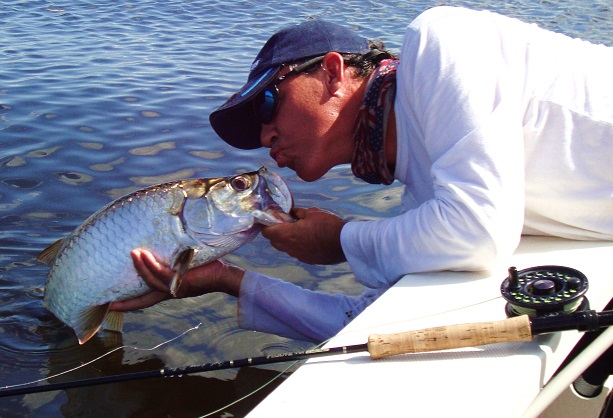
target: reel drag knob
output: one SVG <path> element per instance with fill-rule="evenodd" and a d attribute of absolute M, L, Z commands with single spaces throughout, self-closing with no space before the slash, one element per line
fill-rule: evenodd
<path fill-rule="evenodd" d="M 588 288 L 588 281 L 586 276 L 578 270 L 567 267 L 547 265 L 529 268 L 519 271 L 514 267 L 510 267 L 508 276 L 501 285 L 501 293 L 507 304 L 505 309 L 508 317 L 526 314 L 531 317 L 549 315 L 554 315 L 561 312 L 566 313 L 589 309 L 589 302 L 584 296 Z"/>
<path fill-rule="evenodd" d="M 533 287 L 533 293 L 536 295 L 542 296 L 555 294 L 556 290 L 555 286 L 555 282 L 547 279 L 539 280 L 534 282 Z"/>

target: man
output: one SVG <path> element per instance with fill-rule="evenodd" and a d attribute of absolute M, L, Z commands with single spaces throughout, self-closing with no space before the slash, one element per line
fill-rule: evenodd
<path fill-rule="evenodd" d="M 349 30 L 317 20 L 281 30 L 268 41 L 254 61 L 246 86 L 210 115 L 211 124 L 223 140 L 240 149 L 267 147 L 279 166 L 292 168 L 305 181 L 315 181 L 337 164 L 351 163 L 354 174 L 367 181 L 388 184 L 397 179 L 407 186 L 402 199 L 405 213 L 391 219 L 347 223 L 333 214 L 313 208 L 296 210 L 298 222 L 265 228 L 263 234 L 274 247 L 308 263 L 334 263 L 347 260 L 359 281 L 371 290 L 356 299 L 307 292 L 286 283 L 217 262 L 188 273 L 182 295 L 186 296 L 221 290 L 239 297 L 239 322 L 243 327 L 316 340 L 330 336 L 404 274 L 424 271 L 489 269 L 514 252 L 522 233 L 550 235 L 574 239 L 613 239 L 613 49 L 580 41 L 492 13 L 440 6 L 422 14 L 408 26 L 399 60 Z M 116 310 L 147 306 L 168 297 L 166 282 L 171 272 L 146 251 L 133 251 L 134 263 L 145 280 L 156 290 L 140 299 L 113 306 Z M 377 66 L 373 74 L 354 63 L 361 59 Z M 315 302 L 320 309 L 307 306 Z"/>

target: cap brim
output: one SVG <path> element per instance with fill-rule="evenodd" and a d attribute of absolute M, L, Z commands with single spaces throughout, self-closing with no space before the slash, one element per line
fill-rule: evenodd
<path fill-rule="evenodd" d="M 280 66 L 270 67 L 265 71 L 253 77 L 235 94 L 222 105 L 211 113 L 209 117 L 211 125 L 217 134 L 226 142 L 232 146 L 241 149 L 249 150 L 258 148 L 262 146 L 260 139 L 261 124 L 257 115 L 253 104 L 253 100 L 275 77 L 280 70 Z"/>

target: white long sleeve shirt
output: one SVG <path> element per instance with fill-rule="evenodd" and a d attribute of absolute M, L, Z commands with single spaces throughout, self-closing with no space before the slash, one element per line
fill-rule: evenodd
<path fill-rule="evenodd" d="M 344 252 L 358 280 L 371 288 L 387 288 L 406 273 L 442 270 L 468 270 L 487 269 L 514 251 L 522 234 L 541 234 L 577 239 L 613 239 L 613 48 L 593 44 L 541 29 L 537 26 L 489 12 L 449 7 L 439 7 L 426 11 L 410 24 L 404 38 L 397 75 L 395 110 L 397 129 L 397 153 L 395 178 L 406 185 L 402 201 L 406 213 L 390 219 L 349 223 L 342 229 L 341 240 Z"/>
<path fill-rule="evenodd" d="M 317 342 L 332 336 L 404 274 L 423 271 L 488 269 L 500 258 L 512 254 L 522 234 L 542 234 L 577 239 L 613 239 L 613 48 L 595 45 L 496 14 L 449 7 L 440 7 L 427 10 L 408 26 L 400 56 L 395 107 L 397 142 L 396 179 L 407 186 L 401 201 L 406 212 L 391 219 L 347 223 L 341 233 L 342 248 L 357 279 L 370 289 L 357 298 L 309 291 L 288 283 L 251 272 L 244 277 L 239 298 L 239 323 L 242 327 Z"/>

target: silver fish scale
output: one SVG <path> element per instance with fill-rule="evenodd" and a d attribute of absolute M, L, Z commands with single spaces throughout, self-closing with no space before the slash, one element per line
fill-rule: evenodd
<path fill-rule="evenodd" d="M 137 275 L 129 254 L 132 249 L 145 246 L 156 254 L 161 260 L 168 263 L 181 247 L 189 246 L 201 248 L 198 260 L 206 259 L 205 248 L 185 234 L 179 217 L 170 213 L 184 198 L 182 189 L 175 187 L 148 189 L 120 200 L 96 213 L 70 236 L 66 240 L 47 278 L 45 297 L 45 306 L 60 319 L 69 325 L 74 325 L 76 315 L 89 307 L 136 296 L 146 293 L 149 289 Z M 214 257 L 215 250 L 209 247 L 209 256 Z M 138 223 L 138 228 L 130 227 Z M 57 276 L 63 279 L 58 281 Z"/>
<path fill-rule="evenodd" d="M 203 178 L 173 182 L 137 191 L 106 206 L 90 217 L 66 239 L 43 250 L 37 259 L 51 266 L 45 286 L 44 306 L 63 322 L 73 328 L 82 345 L 97 332 L 103 321 L 107 320 L 105 327 L 119 332 L 122 322 L 121 313 L 108 314 L 108 303 L 135 297 L 151 290 L 137 275 L 129 252 L 136 248 L 147 248 L 162 262 L 177 268 L 177 275 L 172 282 L 169 290 L 174 293 L 186 268 L 207 263 L 230 253 L 253 239 L 259 232 L 264 224 L 281 222 L 287 218 L 292 206 L 292 196 L 287 186 L 279 176 L 262 168 L 258 171 L 225 178 Z M 194 253 L 190 266 L 185 266 L 187 250 Z"/>

